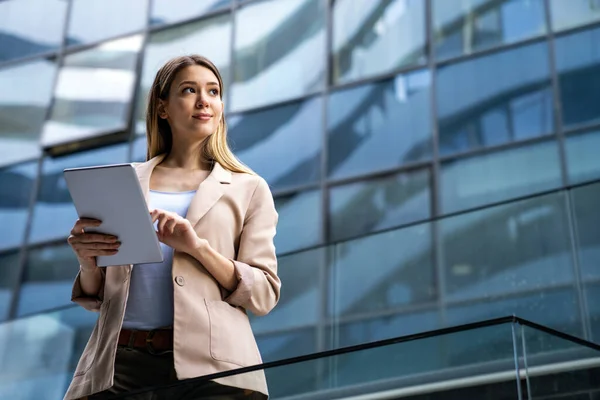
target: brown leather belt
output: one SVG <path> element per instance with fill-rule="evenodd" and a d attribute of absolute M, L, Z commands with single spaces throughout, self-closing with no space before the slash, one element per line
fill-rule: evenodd
<path fill-rule="evenodd" d="M 119 332 L 118 345 L 133 348 L 143 349 L 147 350 L 151 353 L 168 351 L 173 349 L 173 329 L 160 329 L 148 331 L 123 329 Z"/>

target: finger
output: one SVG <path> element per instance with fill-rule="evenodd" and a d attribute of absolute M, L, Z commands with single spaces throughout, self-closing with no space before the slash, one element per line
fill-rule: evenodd
<path fill-rule="evenodd" d="M 117 254 L 118 250 L 118 249 L 110 249 L 105 250 L 88 250 L 82 251 L 78 253 L 80 257 L 90 257 L 105 256 Z"/>
<path fill-rule="evenodd" d="M 82 233 L 84 228 L 89 227 L 96 227 L 101 225 L 101 221 L 97 220 L 98 219 L 84 218 L 79 218 L 75 223 L 73 228 L 71 232 L 71 234 L 77 234 Z"/>
<path fill-rule="evenodd" d="M 112 250 L 120 248 L 121 244 L 119 241 L 115 243 L 87 243 L 83 244 L 79 243 L 74 245 L 73 248 L 76 252 L 85 252 L 95 250 Z"/>
<path fill-rule="evenodd" d="M 162 213 L 158 210 L 153 210 L 151 213 L 152 223 L 155 223 L 160 217 L 163 213 Z"/>
<path fill-rule="evenodd" d="M 69 243 L 93 243 L 98 242 L 109 243 L 113 243 L 117 241 L 118 237 L 113 235 L 97 233 L 86 233 L 84 234 L 73 235 L 68 238 L 70 239 Z"/>
<path fill-rule="evenodd" d="M 175 228 L 178 223 L 177 219 L 173 218 L 169 220 L 168 220 L 164 227 L 166 234 L 167 232 L 170 236 L 171 235 L 174 233 Z"/>
<path fill-rule="evenodd" d="M 171 218 L 170 216 L 166 214 L 162 214 L 159 220 L 158 225 L 158 232 L 163 235 L 165 234 L 165 228 L 164 230 L 165 225 Z"/>

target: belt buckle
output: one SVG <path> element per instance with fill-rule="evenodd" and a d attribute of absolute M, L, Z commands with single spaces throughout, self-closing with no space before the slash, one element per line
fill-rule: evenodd
<path fill-rule="evenodd" d="M 152 340 L 154 336 L 155 332 L 155 330 L 151 330 L 147 333 L 146 340 L 146 347 L 148 352 L 153 355 L 157 355 L 156 351 L 155 350 L 152 345 Z"/>

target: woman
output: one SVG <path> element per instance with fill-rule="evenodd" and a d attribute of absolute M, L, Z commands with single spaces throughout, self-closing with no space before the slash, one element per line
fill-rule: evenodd
<path fill-rule="evenodd" d="M 172 59 L 158 71 L 150 92 L 147 111 L 147 162 L 135 165 L 163 251 L 165 262 L 157 264 L 96 267 L 95 256 L 117 254 L 119 246 L 118 238 L 109 235 L 86 233 L 84 228 L 102 226 L 99 221 L 81 219 L 76 222 L 68 240 L 80 263 L 80 270 L 74 282 L 72 300 L 87 309 L 100 312 L 96 326 L 81 357 L 65 399 L 87 397 L 91 400 L 108 398 L 114 394 L 261 363 L 260 355 L 245 310 L 261 316 L 266 314 L 278 303 L 280 288 L 273 240 L 278 218 L 271 193 L 266 182 L 238 161 L 227 146 L 222 97 L 223 83 L 217 68 L 206 58 L 194 55 Z M 249 399 L 266 398 L 268 393 L 263 371 L 215 380 L 203 386 L 200 397 L 170 391 L 166 398 L 217 398 L 242 395 Z"/>

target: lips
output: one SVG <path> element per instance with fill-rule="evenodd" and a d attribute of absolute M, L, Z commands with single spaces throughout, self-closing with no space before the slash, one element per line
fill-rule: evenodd
<path fill-rule="evenodd" d="M 198 114 L 194 114 L 193 117 L 194 119 L 203 120 L 208 120 L 212 118 L 212 115 L 207 113 L 200 113 Z"/>

